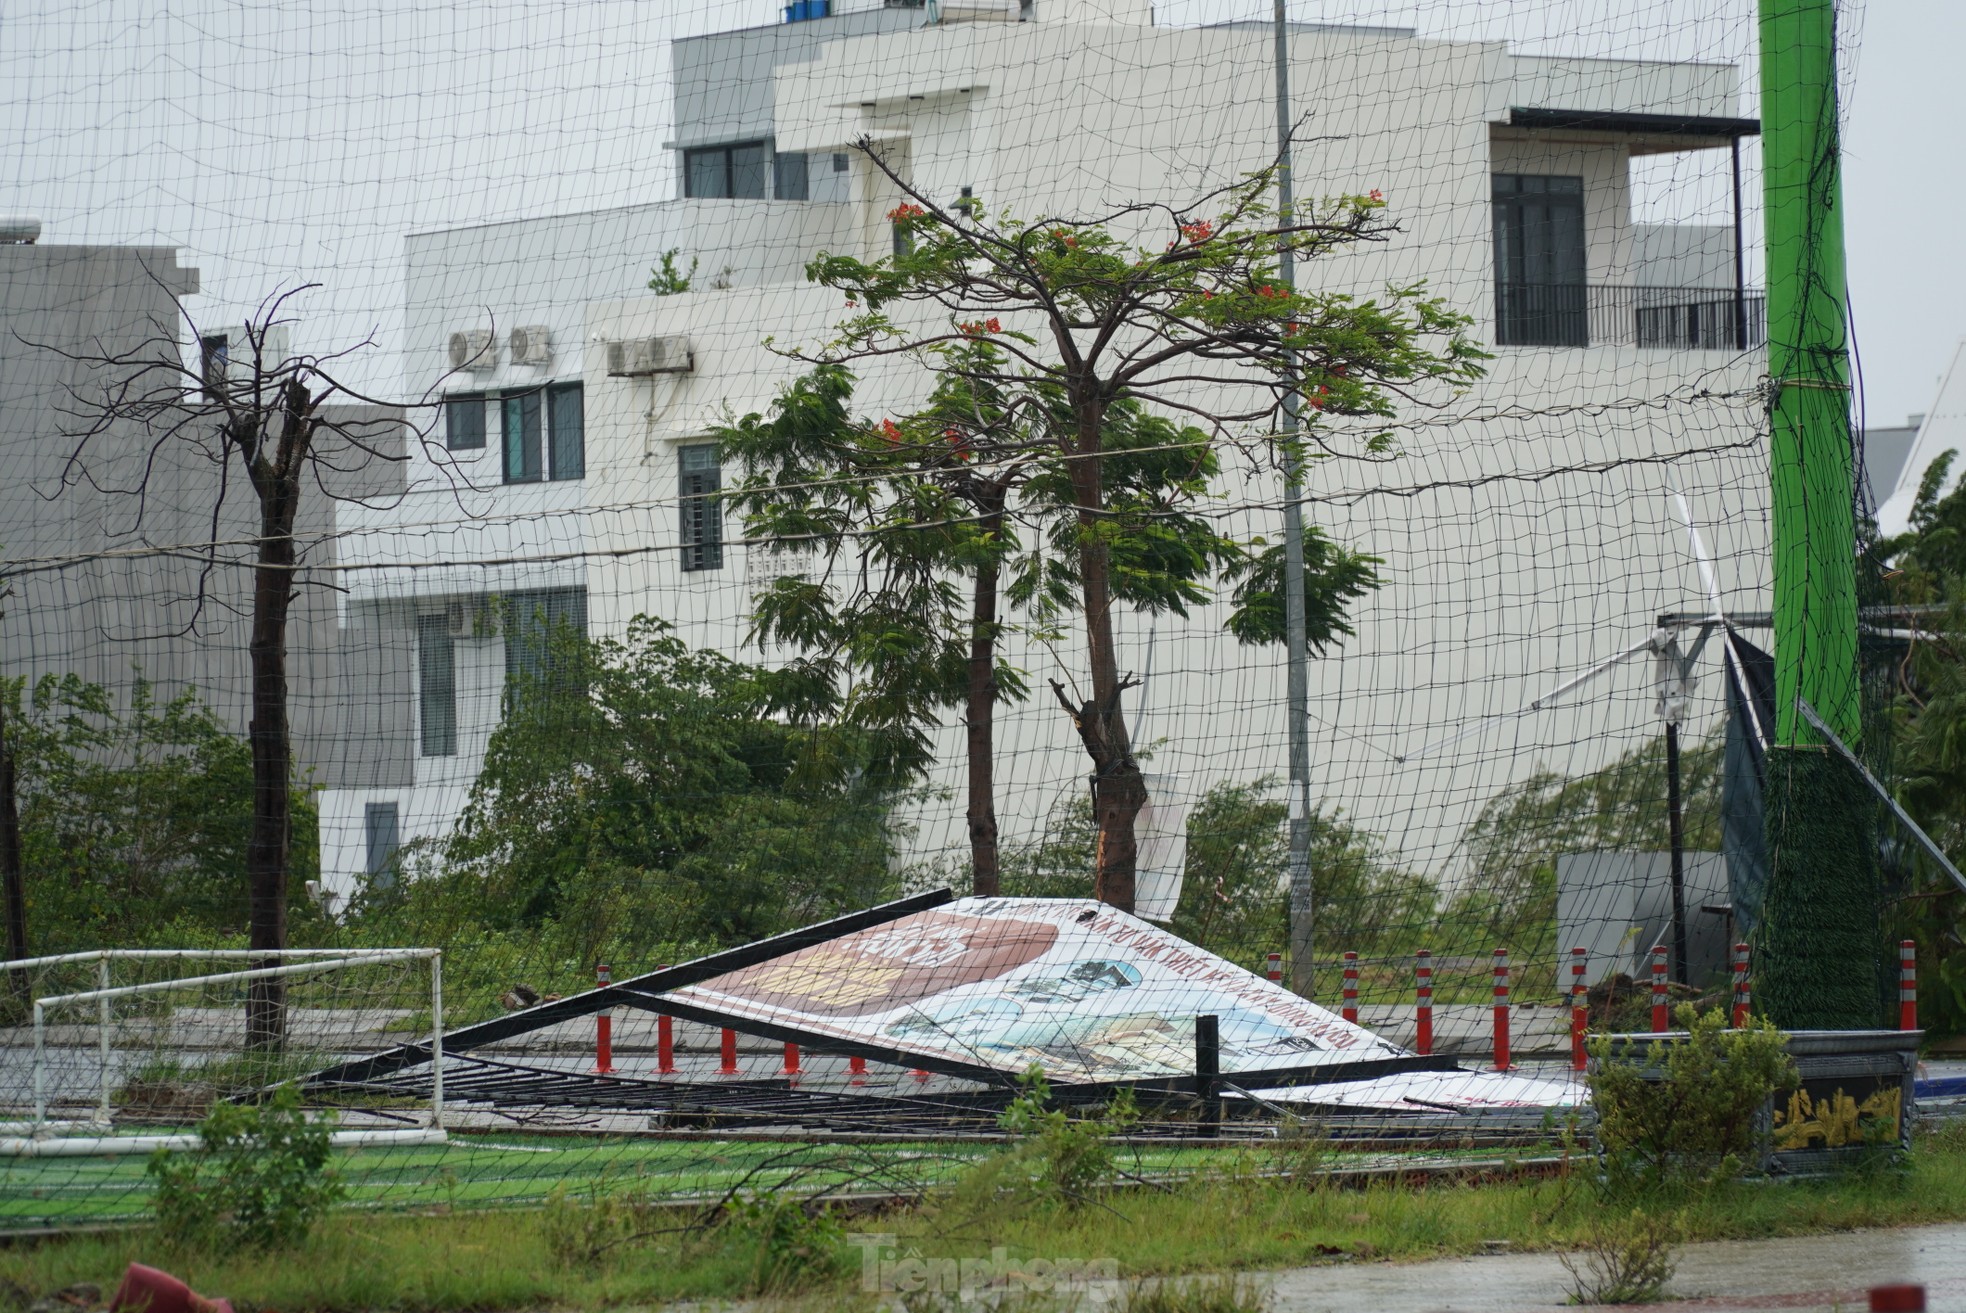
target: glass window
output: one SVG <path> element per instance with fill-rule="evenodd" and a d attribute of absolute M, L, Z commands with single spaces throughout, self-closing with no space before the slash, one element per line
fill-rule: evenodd
<path fill-rule="evenodd" d="M 837 173 L 846 173 L 849 168 L 849 156 L 843 152 L 834 152 L 832 156 L 832 172 Z"/>
<path fill-rule="evenodd" d="M 554 480 L 581 479 L 585 474 L 584 451 L 584 389 L 581 383 L 554 384 L 547 391 L 548 422 L 550 446 L 549 477 Z"/>
<path fill-rule="evenodd" d="M 682 446 L 679 450 L 680 472 L 679 498 L 682 568 L 686 571 L 720 569 L 722 564 L 720 488 L 721 474 L 715 444 Z"/>
<path fill-rule="evenodd" d="M 443 615 L 418 616 L 418 647 L 420 744 L 421 756 L 442 757 L 457 755 L 457 731 L 455 664 L 455 647 L 449 633 L 447 617 Z"/>
<path fill-rule="evenodd" d="M 774 178 L 774 194 L 776 199 L 802 201 L 809 200 L 808 156 L 802 153 L 780 153 L 773 156 Z"/>
<path fill-rule="evenodd" d="M 395 859 L 400 847 L 399 806 L 395 801 L 365 804 L 365 870 L 373 882 L 386 887 L 395 883 Z"/>
<path fill-rule="evenodd" d="M 767 152 L 762 142 L 729 147 L 731 187 L 729 193 L 732 198 L 763 199 L 767 197 Z"/>
<path fill-rule="evenodd" d="M 685 197 L 694 198 L 739 198 L 762 199 L 767 198 L 768 158 L 765 144 L 761 141 L 688 150 L 684 152 Z"/>
<path fill-rule="evenodd" d="M 485 397 L 481 394 L 455 394 L 447 397 L 445 407 L 446 445 L 449 450 L 481 450 L 485 447 L 486 433 Z"/>
<path fill-rule="evenodd" d="M 509 483 L 535 482 L 542 478 L 541 457 L 541 394 L 536 390 L 502 396 L 503 424 L 504 482 Z"/>
<path fill-rule="evenodd" d="M 1492 182 L 1493 224 L 1497 294 L 1497 342 L 1507 345 L 1584 346 L 1589 340 L 1586 283 L 1586 245 L 1581 177 L 1532 175 L 1495 175 Z"/>

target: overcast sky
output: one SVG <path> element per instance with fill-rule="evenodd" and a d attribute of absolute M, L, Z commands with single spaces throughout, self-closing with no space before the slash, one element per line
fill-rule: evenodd
<path fill-rule="evenodd" d="M 670 198 L 668 44 L 673 37 L 774 21 L 773 0 L 350 0 L 332 5 L 198 0 L 18 0 L 0 9 L 1 212 L 40 216 L 49 242 L 152 242 L 180 247 L 204 273 L 203 313 L 222 321 L 276 282 L 301 278 L 327 283 L 307 309 L 311 349 L 375 332 L 386 349 L 395 349 L 404 233 L 427 228 Z M 1957 60 L 1966 43 L 1966 4 L 1955 0 L 1888 0 L 1845 18 L 1859 49 L 1848 85 L 1847 202 L 1851 281 L 1871 423 L 1892 424 L 1929 405 L 1937 374 L 1966 328 L 1966 269 L 1958 234 L 1966 203 L 1966 154 L 1950 135 L 1965 109 Z M 1527 52 L 1745 60 L 1753 43 L 1752 0 L 1291 0 L 1294 19 L 1408 24 L 1433 37 L 1504 39 Z M 1724 222 L 1719 151 L 1710 159 L 1655 160 L 1640 172 L 1641 219 Z M 1268 16 L 1263 0 L 1157 0 L 1159 21 L 1181 23 Z M 370 378 L 390 386 L 397 366 L 378 351 Z"/>

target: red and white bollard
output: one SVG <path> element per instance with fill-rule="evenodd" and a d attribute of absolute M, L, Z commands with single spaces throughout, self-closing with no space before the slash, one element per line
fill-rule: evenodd
<path fill-rule="evenodd" d="M 729 1028 L 723 1028 L 721 1034 L 721 1055 L 720 1075 L 738 1075 L 737 1048 L 736 1032 Z"/>
<path fill-rule="evenodd" d="M 610 1074 L 616 1071 L 612 1063 L 611 1040 L 611 1010 L 605 1008 L 596 1014 L 596 1059 L 593 1071 L 598 1074 Z M 611 970 L 605 963 L 596 966 L 596 986 L 605 990 L 611 983 Z"/>
<path fill-rule="evenodd" d="M 1738 1029 L 1746 1025 L 1749 1016 L 1751 999 L 1749 974 L 1750 960 L 1749 944 L 1736 942 L 1732 951 L 1732 991 L 1731 1026 Z"/>
<path fill-rule="evenodd" d="M 1267 953 L 1267 961 L 1266 978 L 1273 983 L 1282 983 L 1282 954 L 1277 952 Z"/>
<path fill-rule="evenodd" d="M 1358 954 L 1348 950 L 1344 955 L 1342 1007 L 1341 1011 L 1342 1019 L 1348 1023 L 1357 1024 L 1358 1020 Z"/>
<path fill-rule="evenodd" d="M 1506 949 L 1495 949 L 1493 955 L 1494 961 L 1493 974 L 1494 1068 L 1498 1071 L 1510 1070 L 1510 1006 L 1509 959 Z"/>
<path fill-rule="evenodd" d="M 1654 1033 L 1664 1033 L 1669 1030 L 1670 1016 L 1668 978 L 1667 948 L 1662 944 L 1656 944 L 1651 951 L 1651 1028 Z"/>
<path fill-rule="evenodd" d="M 789 1077 L 794 1077 L 801 1074 L 801 1058 L 799 1046 L 794 1043 L 788 1042 L 784 1045 L 783 1068 L 784 1074 Z"/>
<path fill-rule="evenodd" d="M 1908 939 L 1900 943 L 1900 1011 L 1899 1030 L 1904 1031 L 1917 1031 L 1916 942 Z"/>
<path fill-rule="evenodd" d="M 1423 1056 L 1431 1054 L 1433 1043 L 1432 992 L 1432 976 L 1431 955 L 1429 950 L 1422 949 L 1416 951 L 1416 1002 L 1415 1011 L 1416 1033 L 1416 1052 Z"/>
<path fill-rule="evenodd" d="M 1585 981 L 1587 965 L 1587 949 L 1580 947 L 1570 949 L 1571 999 L 1571 1062 L 1573 1070 L 1582 1071 L 1587 1069 L 1586 1034 L 1588 1026 L 1588 993 Z"/>
<path fill-rule="evenodd" d="M 674 1049 L 673 1018 L 666 1014 L 657 1014 L 657 1048 L 658 1064 L 657 1073 L 661 1075 L 675 1074 Z M 660 971 L 669 969 L 669 964 L 661 964 L 655 970 Z"/>
<path fill-rule="evenodd" d="M 849 1058 L 849 1085 L 865 1085 L 866 1061 L 863 1057 L 855 1055 Z"/>

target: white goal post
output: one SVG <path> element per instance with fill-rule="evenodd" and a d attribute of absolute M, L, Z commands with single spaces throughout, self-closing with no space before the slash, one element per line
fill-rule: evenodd
<path fill-rule="evenodd" d="M 431 1085 L 428 1125 L 408 1127 L 385 1125 L 336 1129 L 331 1142 L 342 1147 L 445 1143 L 444 1127 L 442 950 L 427 948 L 393 949 L 104 949 L 0 962 L 0 982 L 35 972 L 31 1006 L 31 1051 L 28 1090 L 10 1081 L 7 1096 L 16 1103 L 31 1090 L 31 1120 L 0 1121 L 0 1157 L 132 1154 L 196 1146 L 199 1136 L 190 1128 L 162 1134 L 119 1133 L 115 1100 L 119 1081 L 126 1081 L 125 1094 L 158 1070 L 194 1083 L 204 1072 L 224 1070 L 226 1058 L 186 1065 L 178 1059 L 192 1048 L 222 1053 L 232 1046 L 230 1025 L 215 1024 L 212 1017 L 238 1013 L 237 1002 L 219 1003 L 254 981 L 308 977 L 310 981 L 367 968 L 427 966 Z M 340 998 L 303 1011 L 289 1000 L 288 1020 L 304 1015 L 311 1023 L 301 1061 L 342 1061 L 365 1046 L 400 1042 L 379 1037 L 407 1012 L 406 983 L 399 978 L 380 982 L 384 1005 L 350 1006 Z M 93 1018 L 96 1104 L 88 1117 L 51 1117 L 55 1103 L 75 1104 L 81 1082 L 75 1057 L 85 1046 L 50 1044 L 51 1030 L 62 1016 Z M 113 974 L 118 963 L 279 961 L 278 963 L 117 984 Z M 149 1066 L 117 1061 L 117 1049 L 142 1051 L 147 1046 L 153 1060 Z M 94 964 L 94 988 L 73 989 L 75 970 Z M 21 1047 L 17 1026 L 4 1051 L 16 1061 Z M 203 1033 L 203 1043 L 179 1036 L 181 1027 Z M 68 986 L 47 992 L 45 981 L 65 978 Z M 262 1056 L 236 1050 L 249 1064 Z M 198 1019 L 181 1024 L 179 1012 L 189 1012 Z M 71 1033 L 90 1024 L 68 1021 Z M 56 1052 L 68 1057 L 66 1067 L 53 1060 Z"/>

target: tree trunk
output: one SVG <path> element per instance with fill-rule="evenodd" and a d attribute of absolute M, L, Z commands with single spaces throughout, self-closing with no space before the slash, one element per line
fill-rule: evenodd
<path fill-rule="evenodd" d="M 290 398 L 276 462 L 259 461 L 252 474 L 261 512 L 249 647 L 252 713 L 249 731 L 255 807 L 246 855 L 249 906 L 249 947 L 269 954 L 254 960 L 254 966 L 278 966 L 287 938 L 287 885 L 290 862 L 292 754 L 288 709 L 286 626 L 294 585 L 295 544 L 292 536 L 309 431 L 303 392 L 297 405 Z M 254 1051 L 278 1051 L 284 1044 L 284 983 L 278 978 L 253 981 L 247 997 L 247 1044 Z"/>
<path fill-rule="evenodd" d="M 4 911 L 6 926 L 6 957 L 16 960 L 28 957 L 23 862 L 19 823 L 15 753 L 6 718 L 8 710 L 4 690 L 0 690 L 0 891 L 4 896 Z M 9 987 L 17 1000 L 24 1005 L 30 1001 L 29 979 L 25 971 L 9 972 Z"/>
<path fill-rule="evenodd" d="M 992 898 L 1001 892 L 998 824 L 994 806 L 994 712 L 998 689 L 993 673 L 998 627 L 1000 568 L 995 557 L 978 570 L 974 588 L 965 721 L 968 759 L 968 825 L 972 857 L 972 894 Z M 981 528 L 994 538 L 1002 533 L 1006 492 L 999 488 L 985 502 Z"/>
<path fill-rule="evenodd" d="M 1092 698 L 1074 711 L 1074 720 L 1094 768 L 1092 795 L 1097 836 L 1094 897 L 1129 913 L 1134 909 L 1137 860 L 1136 817 L 1147 801 L 1143 777 L 1133 755 L 1120 698 L 1134 682 L 1120 678 L 1112 623 L 1110 555 L 1106 541 L 1100 457 L 1105 405 L 1080 401 L 1077 451 L 1071 473 L 1079 530 L 1081 583 Z"/>

